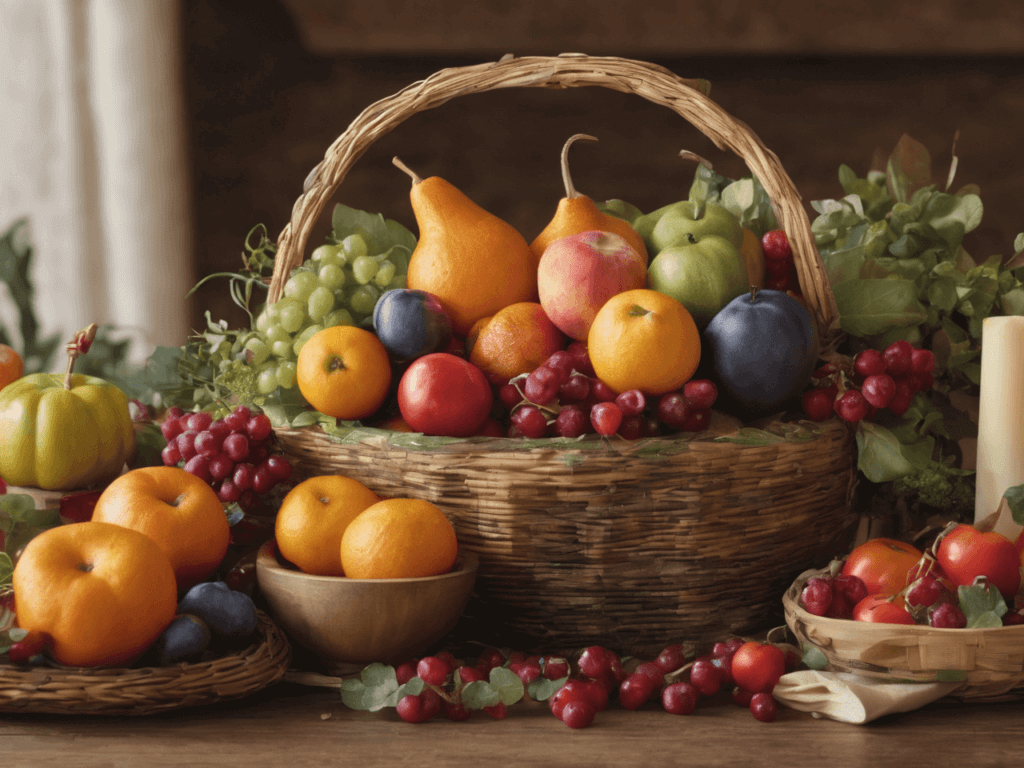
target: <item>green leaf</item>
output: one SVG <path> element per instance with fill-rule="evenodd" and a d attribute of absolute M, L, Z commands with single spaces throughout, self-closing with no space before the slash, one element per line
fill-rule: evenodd
<path fill-rule="evenodd" d="M 958 586 L 957 594 L 961 609 L 967 618 L 967 628 L 971 629 L 980 628 L 992 628 L 1002 626 L 1001 617 L 1009 610 L 1000 592 L 980 576 L 978 582 L 970 586 Z"/>
<path fill-rule="evenodd" d="M 522 699 L 525 691 L 525 687 L 520 677 L 515 673 L 506 667 L 495 667 L 490 671 L 489 681 L 496 690 L 500 701 L 507 706 L 514 704 Z"/>
<path fill-rule="evenodd" d="M 960 197 L 941 193 L 933 195 L 922 214 L 922 221 L 928 224 L 945 242 L 951 251 L 955 253 L 959 248 L 965 234 L 971 232 L 980 225 L 983 215 L 983 205 L 980 196 L 971 194 Z"/>
<path fill-rule="evenodd" d="M 880 483 L 891 481 L 910 474 L 914 471 L 914 465 L 904 456 L 901 443 L 893 433 L 879 424 L 862 421 L 858 423 L 856 435 L 858 451 L 858 468 L 870 482 Z"/>
<path fill-rule="evenodd" d="M 416 238 L 410 231 L 398 222 L 387 220 L 380 214 L 374 214 L 337 204 L 332 213 L 333 236 L 339 242 L 349 235 L 358 234 L 366 241 L 367 251 L 371 256 L 383 253 L 393 246 L 398 245 L 405 247 L 411 253 L 416 247 Z"/>
<path fill-rule="evenodd" d="M 881 333 L 893 326 L 903 327 L 917 325 L 927 320 L 927 313 L 917 296 L 917 289 L 913 282 L 899 279 L 866 279 L 847 281 L 834 286 L 833 291 L 840 316 L 840 326 L 846 332 L 855 336 L 869 336 Z"/>
<path fill-rule="evenodd" d="M 968 672 L 963 670 L 936 670 L 936 680 L 940 682 L 965 682 L 968 678 Z"/>
<path fill-rule="evenodd" d="M 481 680 L 471 682 L 464 687 L 461 694 L 463 705 L 469 709 L 483 709 L 484 707 L 495 706 L 501 701 L 498 691 L 491 683 Z"/>
<path fill-rule="evenodd" d="M 540 677 L 532 681 L 526 689 L 531 699 L 535 701 L 546 701 L 569 680 L 567 676 L 556 680 L 551 680 L 545 677 Z"/>
<path fill-rule="evenodd" d="M 1014 249 L 1015 253 L 1024 252 L 1024 233 L 1019 233 L 1016 237 L 1014 241 Z"/>
<path fill-rule="evenodd" d="M 342 700 L 345 705 L 352 709 L 360 710 L 364 710 L 363 701 L 363 694 L 366 687 L 360 679 L 355 678 L 351 678 L 342 681 L 340 687 Z"/>
<path fill-rule="evenodd" d="M 803 647 L 802 661 L 809 669 L 816 670 L 823 670 L 827 668 L 828 664 L 828 660 L 822 650 L 816 646 L 809 644 Z"/>
<path fill-rule="evenodd" d="M 373 663 L 363 669 L 360 675 L 360 680 L 364 686 L 361 698 L 361 708 L 373 712 L 383 708 L 396 706 L 399 687 L 395 670 L 391 666 L 380 663 Z"/>
<path fill-rule="evenodd" d="M 904 133 L 889 158 L 887 169 L 887 187 L 889 195 L 898 202 L 909 202 L 917 191 L 931 184 L 931 161 L 929 152 L 925 146 Z"/>
<path fill-rule="evenodd" d="M 11 558 L 6 552 L 0 551 L 0 586 L 10 584 L 13 573 L 13 563 Z"/>
<path fill-rule="evenodd" d="M 932 457 L 934 450 L 935 440 L 932 436 L 927 436 L 909 444 L 905 443 L 900 443 L 900 451 L 902 456 L 915 468 L 920 470 L 926 468 L 932 461 Z"/>
<path fill-rule="evenodd" d="M 1024 485 L 1010 486 L 1004 493 L 1004 498 L 1006 498 L 1014 522 L 1020 525 L 1024 525 Z"/>

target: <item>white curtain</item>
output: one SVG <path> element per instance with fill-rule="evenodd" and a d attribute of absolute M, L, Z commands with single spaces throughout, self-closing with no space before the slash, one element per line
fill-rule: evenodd
<path fill-rule="evenodd" d="M 157 344 L 183 345 L 189 329 L 186 294 L 193 283 L 191 209 L 185 129 L 179 0 L 0 0 L 0 230 L 6 230 L 16 219 L 27 217 L 35 253 L 33 276 L 43 333 L 71 334 L 92 322 L 114 324 L 118 335 L 132 337 L 132 359 L 143 361 Z M 0 295 L 0 315 L 11 328 L 11 297 Z"/>

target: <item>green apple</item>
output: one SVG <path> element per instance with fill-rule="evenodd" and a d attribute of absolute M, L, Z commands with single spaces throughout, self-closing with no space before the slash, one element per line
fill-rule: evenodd
<path fill-rule="evenodd" d="M 661 250 L 650 264 L 648 271 L 648 287 L 677 299 L 688 310 L 699 328 L 704 328 L 723 307 L 738 296 L 748 291 L 748 277 L 745 262 L 737 246 L 720 235 L 707 235 L 699 237 L 691 233 L 686 235 L 684 241 Z"/>
<path fill-rule="evenodd" d="M 711 203 L 701 206 L 691 201 L 682 201 L 671 206 L 659 216 L 650 234 L 649 253 L 657 254 L 666 248 L 677 245 L 685 245 L 690 234 L 698 239 L 713 235 L 724 238 L 739 249 L 743 240 L 742 228 L 737 217 L 724 207 Z"/>

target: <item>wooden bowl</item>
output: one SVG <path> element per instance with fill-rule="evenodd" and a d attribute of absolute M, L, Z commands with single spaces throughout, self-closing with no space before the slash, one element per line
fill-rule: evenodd
<path fill-rule="evenodd" d="M 478 555 L 469 552 L 461 553 L 451 572 L 431 577 L 392 579 L 356 579 L 305 574 L 281 558 L 273 538 L 259 548 L 256 564 L 257 582 L 272 615 L 293 641 L 317 657 L 328 671 L 336 672 L 373 662 L 397 664 L 419 655 L 450 632 L 464 611 L 473 589 L 479 564 Z"/>

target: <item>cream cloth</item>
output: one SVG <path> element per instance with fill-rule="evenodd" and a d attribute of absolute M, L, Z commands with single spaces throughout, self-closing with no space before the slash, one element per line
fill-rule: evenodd
<path fill-rule="evenodd" d="M 941 698 L 962 686 L 963 682 L 895 683 L 844 673 L 803 670 L 782 675 L 772 693 L 779 703 L 794 709 L 846 723 L 863 724 L 889 714 L 911 711 Z"/>

